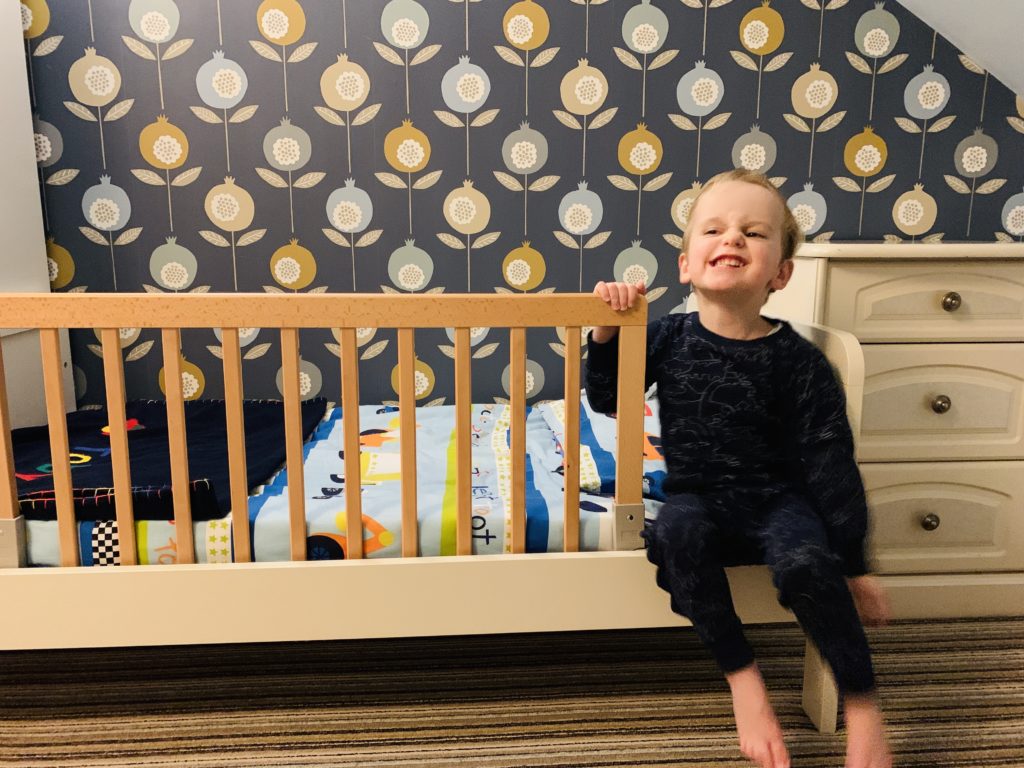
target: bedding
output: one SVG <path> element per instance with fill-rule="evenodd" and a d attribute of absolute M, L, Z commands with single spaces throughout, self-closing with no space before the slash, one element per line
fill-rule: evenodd
<path fill-rule="evenodd" d="M 399 411 L 394 406 L 360 406 L 361 484 L 365 558 L 398 557 L 402 551 Z M 416 409 L 417 441 L 418 555 L 455 555 L 456 487 L 455 408 L 451 405 Z M 511 491 L 510 407 L 502 404 L 474 404 L 471 409 L 473 466 L 473 554 L 492 554 L 510 551 Z M 344 559 L 346 547 L 343 409 L 335 408 L 314 429 L 305 444 L 303 463 L 308 559 Z M 554 401 L 526 409 L 526 552 L 562 551 L 564 401 Z M 615 470 L 615 419 L 592 411 L 584 394 L 581 398 L 581 434 L 580 550 L 612 549 L 612 511 Z M 286 470 L 281 470 L 249 498 L 250 541 L 254 561 L 289 561 L 289 508 Z M 176 553 L 173 522 L 165 518 L 136 521 L 140 564 L 175 562 Z M 225 514 L 194 522 L 197 562 L 231 562 L 231 519 Z M 650 400 L 645 417 L 645 505 L 650 516 L 656 513 L 664 467 L 659 450 L 657 403 Z M 117 532 L 113 520 L 81 520 L 79 530 L 83 566 L 116 563 L 111 543 Z M 59 563 L 56 521 L 31 519 L 27 523 L 28 553 L 32 565 Z"/>

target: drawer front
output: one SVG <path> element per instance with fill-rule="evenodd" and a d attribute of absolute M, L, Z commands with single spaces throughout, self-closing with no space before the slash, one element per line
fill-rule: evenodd
<path fill-rule="evenodd" d="M 890 262 L 886 263 L 834 263 L 830 264 L 824 324 L 853 332 L 862 341 L 1024 341 L 1024 262 L 955 262 L 937 263 Z"/>
<path fill-rule="evenodd" d="M 1024 459 L 1024 344 L 954 344 L 884 345 L 864 345 L 865 383 L 858 458 L 864 462 L 880 461 L 1007 459 Z"/>
<path fill-rule="evenodd" d="M 1024 462 L 908 463 L 864 465 L 862 469 L 871 517 L 869 551 L 873 566 L 879 573 L 914 573 L 975 572 L 1024 569 Z"/>

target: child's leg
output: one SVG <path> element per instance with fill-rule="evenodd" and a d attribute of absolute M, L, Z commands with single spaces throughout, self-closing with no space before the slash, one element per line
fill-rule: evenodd
<path fill-rule="evenodd" d="M 776 499 L 767 511 L 762 536 L 766 562 L 771 570 L 781 603 L 793 611 L 804 630 L 831 667 L 844 701 L 848 748 L 846 768 L 889 768 L 891 759 L 885 736 L 883 720 L 874 695 L 874 677 L 868 644 L 861 623 L 841 569 L 839 560 L 829 547 L 824 523 L 805 500 L 793 493 Z"/>
<path fill-rule="evenodd" d="M 687 494 L 672 497 L 662 508 L 653 526 L 645 532 L 648 558 L 658 567 L 657 583 L 670 594 L 673 610 L 691 620 L 699 638 L 710 651 L 725 675 L 731 690 L 741 751 L 762 768 L 789 768 L 790 763 L 780 726 L 772 708 L 752 651 L 743 634 L 741 623 L 735 613 L 728 583 L 722 563 L 722 537 L 719 526 L 699 497 Z"/>

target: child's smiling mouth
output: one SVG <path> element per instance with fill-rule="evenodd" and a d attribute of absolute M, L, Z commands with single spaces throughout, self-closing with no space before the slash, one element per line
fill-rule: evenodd
<path fill-rule="evenodd" d="M 710 263 L 710 267 L 724 267 L 737 268 L 745 266 L 745 262 L 740 258 L 735 256 L 723 255 L 712 259 Z"/>

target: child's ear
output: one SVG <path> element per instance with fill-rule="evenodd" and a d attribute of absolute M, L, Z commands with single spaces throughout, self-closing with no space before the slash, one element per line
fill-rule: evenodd
<path fill-rule="evenodd" d="M 770 291 L 774 292 L 783 289 L 791 279 L 795 265 L 793 259 L 789 258 L 783 260 L 780 264 L 777 275 L 772 279 L 769 285 Z"/>
<path fill-rule="evenodd" d="M 679 284 L 688 284 L 691 279 L 685 252 L 680 252 L 678 257 L 679 275 Z"/>

